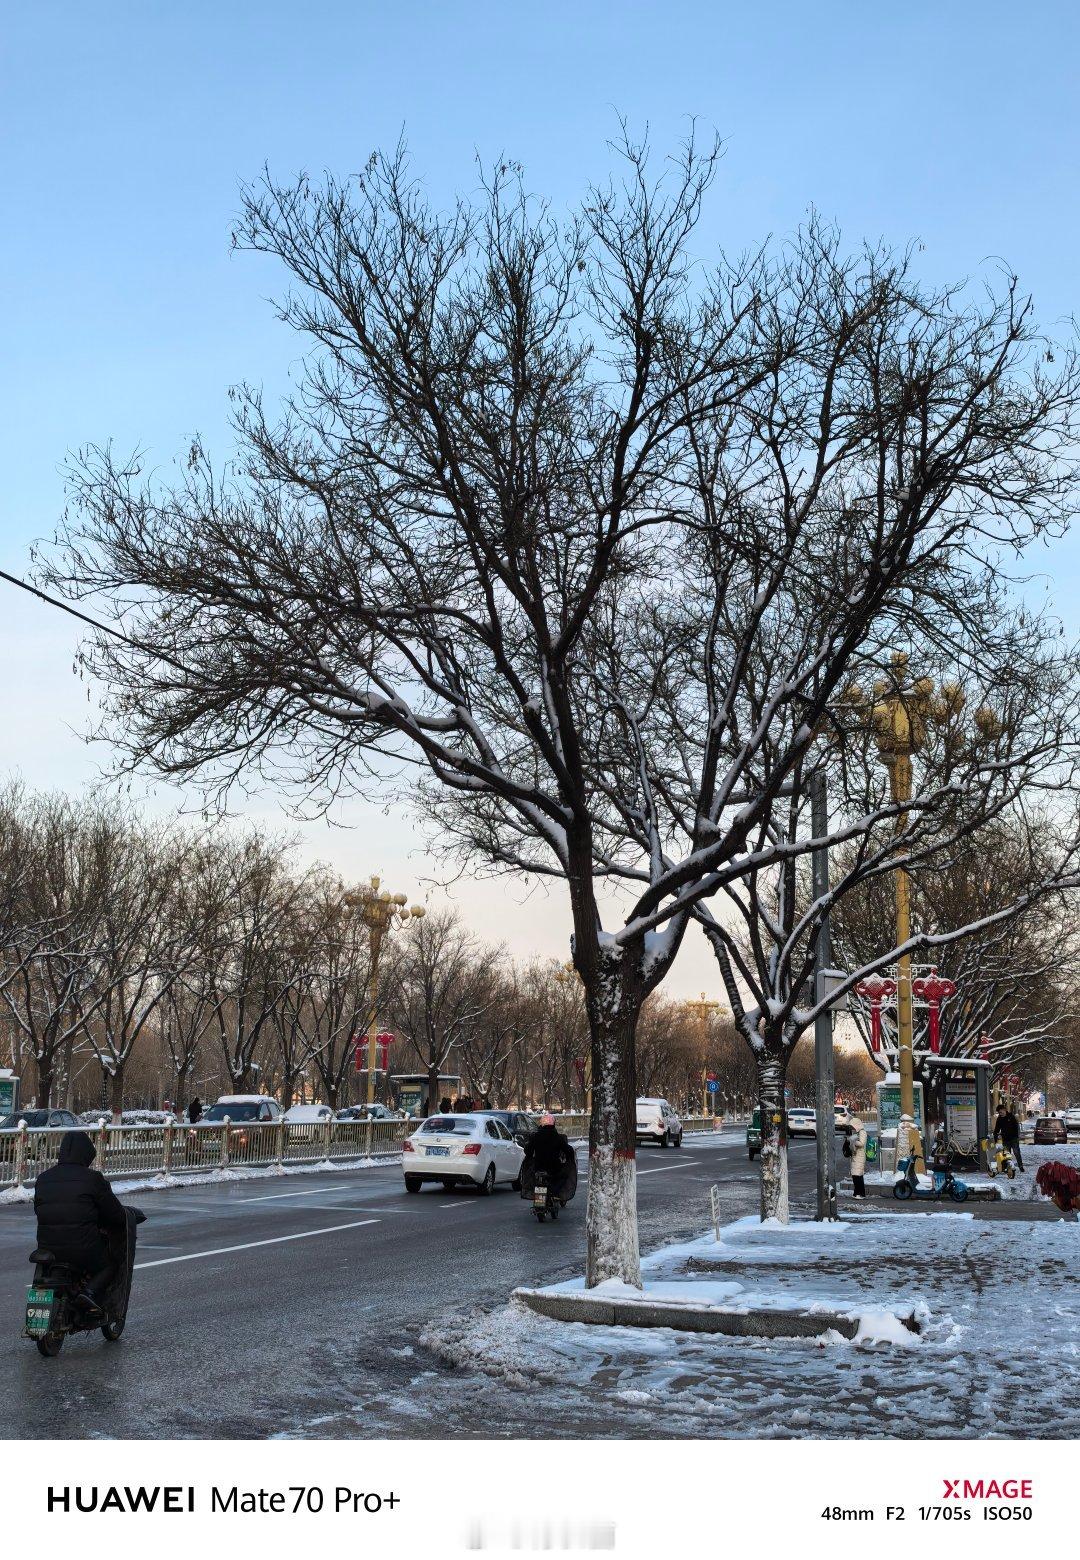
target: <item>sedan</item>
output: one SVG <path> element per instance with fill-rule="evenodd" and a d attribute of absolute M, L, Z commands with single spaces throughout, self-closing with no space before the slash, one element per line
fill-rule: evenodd
<path fill-rule="evenodd" d="M 1036 1120 L 1033 1137 L 1034 1144 L 1054 1145 L 1067 1143 L 1068 1137 L 1065 1121 L 1058 1117 L 1041 1117 Z"/>
<path fill-rule="evenodd" d="M 484 1195 L 490 1195 L 499 1181 L 519 1189 L 524 1152 L 501 1121 L 490 1116 L 441 1114 L 426 1119 L 402 1145 L 402 1164 L 405 1190 L 417 1194 L 425 1181 L 435 1182 L 448 1189 L 457 1185 L 472 1184 Z"/>
<path fill-rule="evenodd" d="M 78 1117 L 70 1111 L 59 1109 L 32 1108 L 12 1112 L 0 1119 L 0 1130 L 8 1130 L 17 1129 L 22 1122 L 27 1128 L 35 1130 L 41 1129 L 78 1128 L 81 1124 Z"/>
<path fill-rule="evenodd" d="M 789 1137 L 816 1137 L 816 1111 L 810 1108 L 793 1107 L 787 1111 L 787 1128 Z"/>
<path fill-rule="evenodd" d="M 514 1138 L 523 1148 L 527 1147 L 529 1141 L 537 1129 L 537 1121 L 524 1112 L 512 1110 L 493 1110 L 476 1111 L 477 1116 L 494 1119 L 502 1122 Z"/>
<path fill-rule="evenodd" d="M 1065 1114 L 1065 1122 L 1067 1130 L 1072 1131 L 1080 1131 L 1080 1106 L 1074 1105 L 1070 1105 Z"/>

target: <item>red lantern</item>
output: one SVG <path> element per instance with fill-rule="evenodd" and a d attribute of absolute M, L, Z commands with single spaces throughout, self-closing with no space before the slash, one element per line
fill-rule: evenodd
<path fill-rule="evenodd" d="M 897 988 L 896 981 L 874 974 L 856 985 L 856 994 L 870 1003 L 871 1025 L 871 1049 L 876 1054 L 881 1052 L 881 1008 L 884 1000 L 895 995 Z"/>

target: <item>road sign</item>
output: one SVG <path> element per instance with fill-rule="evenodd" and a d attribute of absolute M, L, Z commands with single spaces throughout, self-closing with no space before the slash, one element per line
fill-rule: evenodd
<path fill-rule="evenodd" d="M 720 1090 L 719 1080 L 713 1077 L 707 1079 L 706 1087 L 708 1094 L 717 1094 Z"/>

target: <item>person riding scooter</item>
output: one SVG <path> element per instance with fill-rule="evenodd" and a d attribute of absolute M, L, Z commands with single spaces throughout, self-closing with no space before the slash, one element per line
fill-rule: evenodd
<path fill-rule="evenodd" d="M 522 1186 L 531 1188 L 536 1172 L 545 1172 L 548 1176 L 552 1194 L 564 1205 L 572 1198 L 576 1190 L 577 1176 L 576 1156 L 566 1136 L 557 1129 L 553 1115 L 545 1114 L 527 1146 L 522 1167 Z"/>
<path fill-rule="evenodd" d="M 116 1272 L 102 1232 L 125 1227 L 126 1213 L 103 1174 L 90 1168 L 97 1151 L 86 1132 L 68 1131 L 61 1140 L 57 1164 L 39 1174 L 35 1182 L 34 1205 L 37 1221 L 37 1245 L 51 1253 L 55 1260 L 86 1276 L 86 1285 L 75 1298 L 89 1320 L 93 1320 Z"/>

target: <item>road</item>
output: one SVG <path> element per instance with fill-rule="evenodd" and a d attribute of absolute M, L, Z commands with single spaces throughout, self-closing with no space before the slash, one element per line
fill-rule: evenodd
<path fill-rule="evenodd" d="M 29 1205 L 0 1208 L 0 1316 L 6 1317 L 0 1348 L 0 1395 L 7 1437 L 190 1437 L 351 1436 L 512 1435 L 520 1432 L 522 1405 L 506 1394 L 464 1392 L 473 1370 L 464 1360 L 456 1368 L 420 1343 L 425 1326 L 450 1310 L 494 1309 L 516 1285 L 565 1279 L 583 1270 L 585 1186 L 557 1224 L 538 1225 L 517 1195 L 502 1188 L 490 1199 L 428 1186 L 417 1197 L 405 1194 L 398 1166 L 386 1168 L 262 1179 L 138 1194 L 128 1199 L 144 1208 L 130 1313 L 124 1338 L 112 1346 L 95 1334 L 67 1340 L 60 1358 L 47 1361 L 19 1334 L 35 1226 Z M 643 1251 L 700 1231 L 709 1219 L 709 1187 L 722 1186 L 726 1219 L 757 1211 L 757 1166 L 749 1163 L 740 1136 L 688 1138 L 681 1152 L 644 1148 L 639 1155 L 639 1224 Z M 814 1180 L 814 1145 L 799 1142 L 791 1152 L 793 1208 L 809 1212 Z M 453 1382 L 454 1411 L 432 1410 L 431 1387 Z"/>

